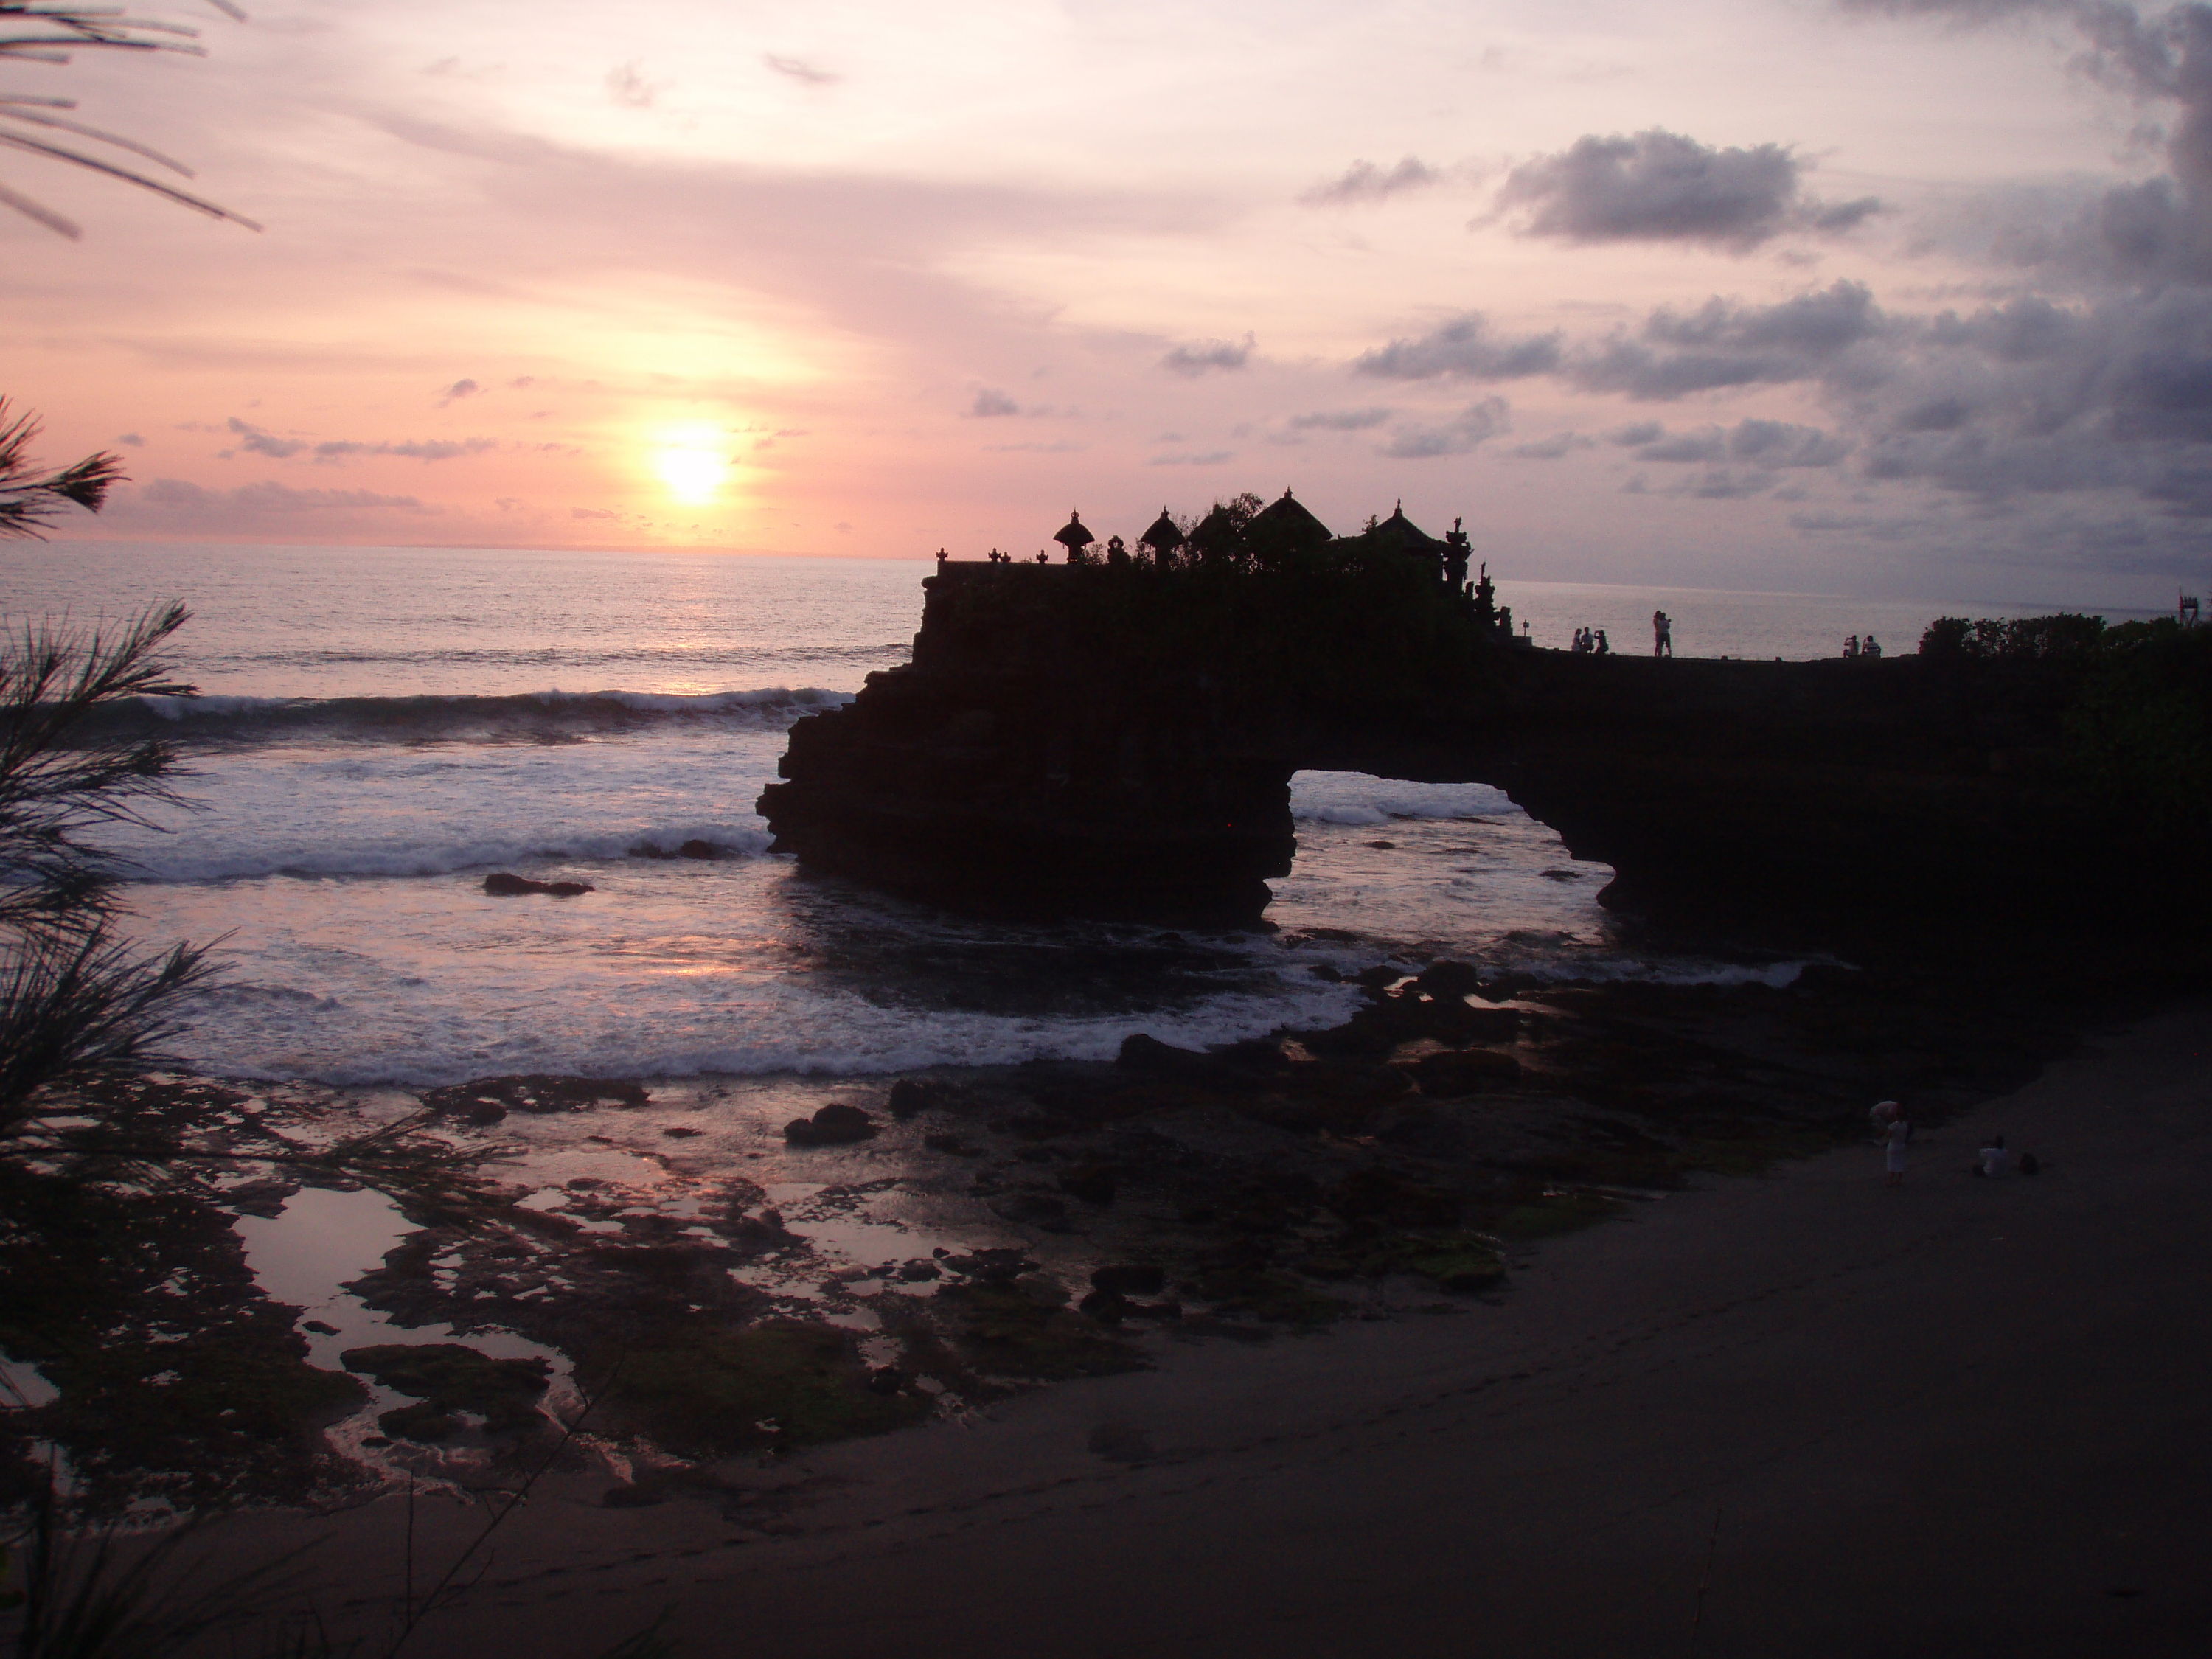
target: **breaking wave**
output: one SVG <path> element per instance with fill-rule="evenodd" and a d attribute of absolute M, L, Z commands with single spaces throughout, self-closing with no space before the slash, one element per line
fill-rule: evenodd
<path fill-rule="evenodd" d="M 766 854 L 771 839 L 757 818 L 748 824 L 698 822 L 622 830 L 555 831 L 541 835 L 371 839 L 356 836 L 311 845 L 279 842 L 244 847 L 164 840 L 133 848 L 131 875 L 141 881 L 166 884 L 228 881 L 263 878 L 422 878 L 555 861 L 578 863 L 630 859 L 677 860 L 686 845 L 703 843 L 714 859 L 752 859 Z"/>
<path fill-rule="evenodd" d="M 769 688 L 694 694 L 547 690 L 502 696 L 435 696 L 287 698 L 226 696 L 138 697 L 112 706 L 88 727 L 95 738 L 166 736 L 203 744 L 240 744 L 304 740 L 399 743 L 446 740 L 509 741 L 555 739 L 617 732 L 672 723 L 715 723 L 763 729 L 785 726 L 803 715 L 844 705 L 853 695 L 816 688 Z"/>

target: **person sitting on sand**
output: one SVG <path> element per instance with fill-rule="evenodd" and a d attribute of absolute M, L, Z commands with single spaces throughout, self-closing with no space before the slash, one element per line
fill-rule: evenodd
<path fill-rule="evenodd" d="M 2011 1160 L 2002 1135 L 1996 1135 L 1978 1150 L 1976 1173 L 1980 1177 L 1995 1178 L 2008 1173 Z"/>
<path fill-rule="evenodd" d="M 1594 654 L 1609 654 L 1610 649 L 1606 630 L 1599 628 L 1595 633 Z"/>
<path fill-rule="evenodd" d="M 1872 659 L 1879 659 L 1882 653 L 1881 647 L 1878 641 L 1870 635 L 1864 638 L 1861 645 L 1860 653 L 1863 658 Z"/>
<path fill-rule="evenodd" d="M 1905 1169 L 1906 1149 L 1911 1133 L 1910 1122 L 1900 1115 L 1892 1121 L 1884 1134 L 1885 1160 L 1885 1186 L 1901 1187 Z"/>
<path fill-rule="evenodd" d="M 1859 653 L 1859 646 L 1858 638 L 1855 634 L 1847 637 L 1844 646 L 1842 654 L 1845 660 L 1856 659 Z"/>

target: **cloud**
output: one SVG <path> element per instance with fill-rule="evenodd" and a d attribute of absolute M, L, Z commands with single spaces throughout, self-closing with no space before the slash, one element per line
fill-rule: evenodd
<path fill-rule="evenodd" d="M 146 441 L 141 434 L 131 432 L 120 434 L 113 441 L 118 444 L 132 447 L 143 447 Z"/>
<path fill-rule="evenodd" d="M 1656 434 L 1637 450 L 1636 459 L 1651 462 L 1717 464 L 1730 461 L 1767 469 L 1832 466 L 1850 453 L 1850 443 L 1820 428 L 1753 417 L 1741 421 L 1732 429 L 1714 426 L 1675 434 Z"/>
<path fill-rule="evenodd" d="M 1595 441 L 1578 433 L 1569 431 L 1516 446 L 1504 453 L 1516 459 L 1542 460 L 1560 459 L 1571 452 L 1595 447 Z"/>
<path fill-rule="evenodd" d="M 620 514 L 611 510 L 573 507 L 570 511 L 571 520 L 583 521 L 595 521 L 611 520 L 619 518 Z"/>
<path fill-rule="evenodd" d="M 664 82 L 655 82 L 646 81 L 640 63 L 635 60 L 618 64 L 609 71 L 604 82 L 610 100 L 621 106 L 639 109 L 651 108 L 656 102 L 660 94 L 673 83 Z"/>
<path fill-rule="evenodd" d="M 1165 454 L 1152 457 L 1148 464 L 1153 465 L 1185 465 L 1205 466 L 1222 464 L 1234 458 L 1234 451 L 1214 451 L 1198 453 Z"/>
<path fill-rule="evenodd" d="M 1338 179 L 1304 191 L 1297 198 L 1303 204 L 1318 206 L 1345 206 L 1377 203 L 1402 192 L 1426 188 L 1438 182 L 1442 175 L 1410 154 L 1387 171 L 1369 161 L 1358 160 Z"/>
<path fill-rule="evenodd" d="M 1510 429 L 1510 405 L 1504 398 L 1492 396 L 1470 405 L 1458 416 L 1441 425 L 1402 427 L 1394 433 L 1390 443 L 1377 453 L 1395 459 L 1431 459 L 1473 451 L 1483 442 Z"/>
<path fill-rule="evenodd" d="M 1077 453 L 1087 448 L 1087 445 L 1078 441 L 1064 440 L 1052 442 L 1024 442 L 983 446 L 986 453 Z"/>
<path fill-rule="evenodd" d="M 280 438 L 258 427 L 233 416 L 227 421 L 228 429 L 240 438 L 239 449 L 280 459 L 288 459 L 308 447 L 307 441 Z"/>
<path fill-rule="evenodd" d="M 1966 25 L 2075 9 L 2077 0 L 1832 0 L 1837 9 L 1844 12 L 1902 18 L 1922 16 L 1941 17 Z"/>
<path fill-rule="evenodd" d="M 1159 361 L 1159 367 L 1176 374 L 1194 378 L 1215 370 L 1231 371 L 1245 368 L 1255 343 L 1255 337 L 1249 332 L 1241 343 L 1213 340 L 1175 347 Z"/>
<path fill-rule="evenodd" d="M 1664 428 L 1658 422 L 1632 422 L 1603 434 L 1606 441 L 1618 446 L 1631 447 L 1651 443 L 1664 435 Z"/>
<path fill-rule="evenodd" d="M 1483 314 L 1468 311 L 1438 325 L 1428 334 L 1411 339 L 1397 339 L 1357 359 L 1353 366 L 1357 372 L 1378 377 L 1410 380 L 1444 377 L 1480 380 L 1504 380 L 1551 373 L 1560 362 L 1560 337 L 1559 332 L 1495 339 Z"/>
<path fill-rule="evenodd" d="M 326 534 L 441 515 L 445 509 L 410 495 L 393 495 L 364 490 L 296 489 L 268 480 L 224 489 L 210 489 L 187 481 L 161 477 L 143 486 L 125 487 L 107 512 L 120 527 L 167 532 L 212 531 L 246 533 L 281 526 L 289 533 Z"/>
<path fill-rule="evenodd" d="M 500 447 L 497 441 L 488 438 L 369 442 L 343 440 L 316 441 L 280 437 L 234 416 L 228 421 L 228 429 L 240 438 L 235 450 L 284 460 L 310 451 L 315 462 L 328 463 L 361 456 L 394 456 L 434 462 L 491 452 Z M 561 446 L 538 446 L 541 448 L 557 448 Z"/>
<path fill-rule="evenodd" d="M 314 459 L 319 462 L 330 462 L 357 456 L 393 456 L 434 462 L 491 452 L 501 447 L 495 440 L 478 437 L 467 439 L 368 442 L 340 440 L 319 442 L 313 446 Z M 543 444 L 532 447 L 540 450 L 562 451 L 567 447 L 556 444 Z"/>
<path fill-rule="evenodd" d="M 1753 306 L 1716 297 L 1693 312 L 1656 309 L 1635 332 L 1623 331 L 1575 354 L 1567 369 L 1568 379 L 1583 390 L 1620 392 L 1640 400 L 1667 400 L 1715 390 L 1807 380 L 1833 371 L 1851 349 L 1881 337 L 1890 325 L 1864 284 L 1840 280 L 1830 287 L 1771 305 Z"/>
<path fill-rule="evenodd" d="M 967 418 L 994 418 L 1016 416 L 1020 413 L 1020 406 L 1004 392 L 992 388 L 981 388 L 975 393 L 970 406 L 965 413 Z"/>
<path fill-rule="evenodd" d="M 483 390 L 477 380 L 465 378 L 455 381 L 443 390 L 439 399 L 439 407 L 446 406 L 455 401 L 478 394 Z"/>
<path fill-rule="evenodd" d="M 1294 430 L 1358 431 L 1384 424 L 1394 412 L 1384 406 L 1354 410 L 1316 411 L 1290 417 L 1286 426 Z"/>
<path fill-rule="evenodd" d="M 766 52 L 760 59 L 766 68 L 778 75 L 811 87 L 825 87 L 837 83 L 844 78 L 841 74 L 822 69 L 799 58 Z"/>
<path fill-rule="evenodd" d="M 1852 228 L 1881 205 L 1873 198 L 1834 205 L 1802 196 L 1799 181 L 1805 167 L 1787 147 L 1773 143 L 1717 149 L 1656 127 L 1634 136 L 1583 137 L 1566 151 L 1524 162 L 1510 172 L 1496 198 L 1501 211 L 1522 213 L 1519 234 L 1581 243 L 1649 240 L 1698 242 L 1742 254 L 1788 231 L 1837 234 Z"/>

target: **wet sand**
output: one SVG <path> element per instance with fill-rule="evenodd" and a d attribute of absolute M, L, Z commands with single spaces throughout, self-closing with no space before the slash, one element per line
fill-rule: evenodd
<path fill-rule="evenodd" d="M 827 1448 L 741 1477 L 751 1495 L 728 1515 L 702 1502 L 592 1510 L 544 1493 L 499 1530 L 480 1582 L 409 1643 L 409 1655 L 587 1654 L 671 1606 L 682 1653 L 780 1659 L 1091 1655 L 2151 1655 L 2199 1651 L 2212 1630 L 2212 1415 L 2203 1408 L 2212 1340 L 2212 1003 L 2196 1001 L 2099 1035 L 2027 1088 L 1933 1132 L 1900 1190 L 1884 1188 L 1875 1149 L 1847 1149 L 1746 1179 L 1715 1180 L 1534 1252 L 1501 1301 L 1248 1346 L 1178 1348 L 1158 1370 L 1066 1384 L 995 1405 L 988 1419 Z M 365 1631 L 385 1629 L 403 1566 L 404 1505 L 391 1500 L 323 1522 L 257 1516 L 230 1534 L 234 1548 L 324 1533 L 325 1610 Z M 416 1514 L 417 1592 L 481 1517 L 426 1502 Z M 1986 1182 L 1968 1176 L 1972 1147 L 1994 1131 L 2051 1164 L 2044 1176 Z"/>

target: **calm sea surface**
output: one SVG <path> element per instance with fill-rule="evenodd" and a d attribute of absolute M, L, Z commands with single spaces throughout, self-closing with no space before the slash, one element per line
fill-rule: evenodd
<path fill-rule="evenodd" d="M 709 555 L 18 544 L 0 547 L 0 608 L 11 622 L 65 612 L 83 622 L 179 597 L 196 611 L 177 652 L 201 698 L 159 705 L 192 746 L 191 812 L 109 842 L 137 861 L 135 925 L 149 945 L 226 934 L 227 980 L 191 1006 L 183 1057 L 220 1074 L 422 1084 L 530 1069 L 621 1075 L 805 1072 L 842 1074 L 1111 1053 L 1133 1030 L 1195 1045 L 1348 1013 L 1351 997 L 1310 970 L 1444 953 L 1558 975 L 1786 978 L 1795 963 L 1688 956 L 1626 939 L 1595 900 L 1610 872 L 1570 858 L 1557 837 L 1492 790 L 1309 772 L 1293 784 L 1301 850 L 1271 909 L 1275 934 L 1209 936 L 1104 926 L 1022 927 L 967 921 L 808 876 L 772 854 L 753 805 L 796 719 L 857 692 L 867 672 L 905 660 L 920 618 L 924 562 Z M 1806 597 L 1510 582 L 1499 592 L 1541 644 L 1564 646 L 1574 626 L 1605 627 L 1617 649 L 1649 650 L 1650 611 L 1668 610 L 1680 655 L 1832 655 L 1852 632 L 1910 651 L 1936 607 Z M 493 868 L 591 882 L 596 891 L 572 901 L 487 898 L 479 884 Z M 651 857 L 696 837 L 726 854 L 714 862 Z"/>

